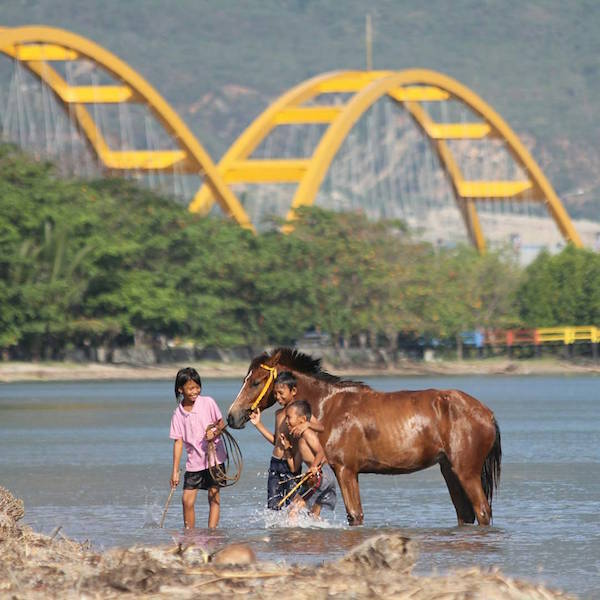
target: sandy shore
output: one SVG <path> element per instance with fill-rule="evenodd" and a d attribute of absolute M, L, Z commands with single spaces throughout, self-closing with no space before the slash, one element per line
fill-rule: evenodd
<path fill-rule="evenodd" d="M 175 544 L 171 546 L 119 548 L 100 553 L 93 550 L 89 544 L 81 544 L 67 538 L 58 529 L 50 536 L 41 535 L 18 523 L 24 515 L 23 502 L 0 486 L 0 598 L 37 599 L 82 599 L 143 598 L 152 599 L 212 597 L 225 598 L 240 596 L 265 600 L 347 598 L 385 598 L 423 600 L 524 600 L 557 600 L 575 597 L 561 592 L 506 576 L 497 570 L 482 570 L 476 567 L 442 575 L 414 576 L 411 571 L 418 555 L 417 542 L 399 534 L 384 534 L 368 539 L 348 552 L 343 558 L 316 566 L 299 566 L 288 563 L 283 555 L 278 563 L 257 562 L 250 544 L 229 544 L 209 554 L 200 546 Z"/>
<path fill-rule="evenodd" d="M 595 362 L 588 360 L 571 361 L 555 359 L 508 360 L 496 358 L 479 360 L 420 362 L 405 361 L 393 367 L 387 368 L 359 367 L 341 368 L 325 363 L 324 368 L 334 374 L 349 378 L 356 378 L 374 376 L 401 376 L 468 375 L 532 375 L 569 374 L 600 374 L 600 361 Z M 69 363 L 47 362 L 30 363 L 20 362 L 0 362 L 0 382 L 39 381 L 132 380 L 169 380 L 173 378 L 178 369 L 186 365 L 176 364 L 162 364 L 154 366 L 120 365 L 93 363 Z M 235 362 L 197 361 L 193 363 L 203 377 L 243 379 L 248 370 L 248 362 Z"/>

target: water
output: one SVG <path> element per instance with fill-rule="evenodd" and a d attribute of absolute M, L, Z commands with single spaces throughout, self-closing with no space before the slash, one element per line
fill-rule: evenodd
<path fill-rule="evenodd" d="M 298 563 L 316 563 L 343 555 L 348 549 L 373 534 L 394 530 L 416 539 L 421 553 L 414 573 L 425 574 L 472 566 L 498 566 L 505 574 L 554 586 L 591 599 L 600 591 L 600 378 L 591 376 L 553 377 L 485 377 L 441 378 L 373 378 L 366 381 L 379 390 L 457 387 L 477 397 L 495 411 L 502 433 L 503 457 L 501 486 L 494 500 L 494 524 L 491 528 L 457 527 L 454 509 L 438 468 L 401 476 L 362 475 L 360 480 L 365 516 L 364 527 L 348 528 L 340 494 L 336 513 L 318 525 L 302 520 L 293 527 L 280 515 L 265 511 L 267 468 L 271 447 L 251 425 L 235 434 L 243 452 L 245 464 L 242 478 L 235 486 L 222 491 L 221 527 L 216 533 L 203 529 L 207 519 L 206 494 L 200 491 L 196 507 L 198 530 L 187 535 L 210 551 L 229 541 L 248 540 L 261 559 Z M 167 432 L 174 403 L 172 381 L 156 382 L 23 383 L 0 385 L 0 484 L 25 500 L 26 522 L 39 531 L 50 534 L 58 525 L 66 535 L 81 541 L 90 540 L 97 549 L 136 544 L 164 544 L 183 537 L 179 488 L 174 495 L 163 530 L 157 527 L 168 495 L 172 448 Z M 205 379 L 203 392 L 214 397 L 225 414 L 242 381 Z M 273 412 L 267 411 L 262 420 L 272 428 Z"/>

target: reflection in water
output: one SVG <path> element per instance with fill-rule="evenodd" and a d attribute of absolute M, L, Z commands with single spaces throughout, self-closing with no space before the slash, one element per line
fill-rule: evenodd
<path fill-rule="evenodd" d="M 214 530 L 199 528 L 192 530 L 182 530 L 172 536 L 175 543 L 180 544 L 184 547 L 191 546 L 197 547 L 210 554 L 214 552 L 224 545 L 233 541 L 226 531 L 218 529 Z"/>
<path fill-rule="evenodd" d="M 305 562 L 302 557 L 312 557 L 311 562 L 320 562 L 319 558 L 332 558 L 344 555 L 349 550 L 373 535 L 374 531 L 368 528 L 358 528 L 342 530 L 338 529 L 322 529 L 318 530 L 302 529 L 291 529 L 270 531 L 270 542 L 266 553 L 272 557 L 293 557 L 296 561 Z"/>
<path fill-rule="evenodd" d="M 485 528 L 467 525 L 444 530 L 429 529 L 425 530 L 406 530 L 406 535 L 418 541 L 421 548 L 426 552 L 458 552 L 462 554 L 471 553 L 478 556 L 487 555 L 491 556 L 502 551 L 501 543 L 505 536 L 503 530 L 493 527 Z"/>

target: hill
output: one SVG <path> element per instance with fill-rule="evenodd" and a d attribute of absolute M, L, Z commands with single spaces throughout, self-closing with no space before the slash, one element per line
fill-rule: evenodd
<path fill-rule="evenodd" d="M 378 0 L 368 6 L 358 0 L 300 0 L 248 2 L 212 2 L 205 0 L 181 0 L 177 3 L 143 0 L 92 2 L 25 0 L 0 0 L 0 24 L 10 26 L 39 23 L 72 30 L 101 44 L 133 66 L 171 102 L 216 160 L 268 102 L 305 78 L 327 70 L 365 67 L 364 28 L 366 10 L 372 14 L 374 32 L 373 55 L 375 68 L 399 69 L 420 67 L 442 71 L 464 83 L 490 103 L 522 137 L 575 217 L 600 218 L 600 181 L 597 166 L 600 162 L 600 126 L 595 116 L 600 113 L 600 9 L 594 0 L 564 3 L 559 0 L 488 2 L 469 0 L 417 2 Z"/>

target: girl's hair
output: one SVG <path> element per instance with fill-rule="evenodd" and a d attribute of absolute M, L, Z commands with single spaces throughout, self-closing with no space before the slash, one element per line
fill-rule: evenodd
<path fill-rule="evenodd" d="M 274 385 L 281 384 L 287 385 L 290 390 L 297 386 L 297 380 L 291 371 L 283 371 L 279 373 L 274 382 Z"/>
<path fill-rule="evenodd" d="M 179 391 L 187 382 L 191 380 L 198 384 L 198 386 L 202 387 L 201 379 L 199 374 L 194 368 L 190 367 L 186 367 L 179 370 L 177 373 L 175 381 L 175 386 L 174 390 L 176 399 L 179 400 Z"/>

